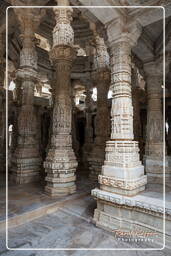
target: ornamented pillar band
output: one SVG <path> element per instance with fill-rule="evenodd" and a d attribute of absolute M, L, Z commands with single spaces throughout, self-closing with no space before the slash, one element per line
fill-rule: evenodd
<path fill-rule="evenodd" d="M 76 188 L 75 182 L 76 178 L 75 174 L 77 165 L 76 158 L 72 148 L 72 139 L 71 135 L 72 123 L 72 103 L 71 99 L 72 95 L 71 90 L 71 83 L 70 78 L 72 63 L 76 56 L 76 53 L 73 47 L 74 41 L 74 33 L 70 23 L 72 19 L 72 9 L 68 6 L 69 2 L 65 0 L 58 0 L 57 2 L 59 6 L 67 6 L 64 8 L 54 8 L 56 23 L 53 32 L 53 46 L 49 56 L 53 62 L 55 69 L 55 75 L 54 94 L 53 122 L 52 131 L 51 144 L 44 166 L 47 173 L 46 179 L 47 183 L 45 190 L 50 196 L 57 196 L 71 194 L 75 192 Z"/>
<path fill-rule="evenodd" d="M 21 106 L 18 117 L 18 136 L 17 145 L 16 149 L 12 158 L 13 163 L 12 170 L 11 179 L 17 183 L 26 183 L 35 181 L 39 179 L 39 174 L 41 162 L 38 145 L 38 142 L 36 138 L 37 128 L 37 120 L 35 111 L 34 106 L 34 91 L 35 85 L 38 81 L 37 64 L 36 42 L 34 34 L 37 28 L 40 23 L 41 18 L 44 13 L 39 9 L 28 8 L 24 9 L 20 8 L 16 8 L 14 9 L 18 19 L 21 31 L 22 47 L 20 54 L 20 68 L 16 71 L 17 80 L 21 82 L 22 93 Z"/>

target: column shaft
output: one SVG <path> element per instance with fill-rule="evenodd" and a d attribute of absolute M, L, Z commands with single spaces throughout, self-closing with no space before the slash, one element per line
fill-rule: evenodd
<path fill-rule="evenodd" d="M 144 64 L 144 68 L 146 73 L 147 95 L 148 104 L 147 109 L 147 116 L 146 139 L 145 154 L 144 159 L 145 167 L 148 180 L 148 184 L 163 184 L 163 154 L 165 154 L 164 144 L 163 137 L 163 125 L 162 104 L 161 100 L 162 96 L 162 69 L 155 61 Z M 166 156 L 165 166 L 165 170 L 166 184 L 170 182 L 170 176 L 171 162 L 170 157 Z"/>
<path fill-rule="evenodd" d="M 96 32 L 94 32 L 95 36 L 95 44 L 94 65 L 94 69 L 92 73 L 92 78 L 97 89 L 97 107 L 95 123 L 95 142 L 91 153 L 89 157 L 90 171 L 90 179 L 96 181 L 98 178 L 98 176 L 101 172 L 101 168 L 103 164 L 105 155 L 105 144 L 108 138 L 109 134 L 110 117 L 107 98 L 109 89 L 110 82 L 109 59 L 109 55 L 103 38 L 99 36 Z"/>
<path fill-rule="evenodd" d="M 20 53 L 20 69 L 17 70 L 17 79 L 21 81 L 22 92 L 21 99 L 21 105 L 18 117 L 18 122 L 17 127 L 18 131 L 17 146 L 14 153 L 12 157 L 12 167 L 10 179 L 16 183 L 26 183 L 36 181 L 39 179 L 39 174 L 41 161 L 39 152 L 38 143 L 36 136 L 37 128 L 37 121 L 34 106 L 34 89 L 37 82 L 37 55 L 35 47 L 35 40 L 34 33 L 39 23 L 41 15 L 40 10 L 36 9 L 36 19 L 35 16 L 35 10 L 29 8 L 25 9 L 20 8 L 15 10 L 20 26 L 22 33 L 21 37 L 22 39 L 22 49 Z"/>
<path fill-rule="evenodd" d="M 56 83 L 54 90 L 55 94 L 54 98 L 53 119 L 52 130 L 51 145 L 45 162 L 44 163 L 45 170 L 47 173 L 46 179 L 47 183 L 45 190 L 50 196 L 54 196 L 67 195 L 75 192 L 76 188 L 75 181 L 76 178 L 75 173 L 77 165 L 76 157 L 72 148 L 72 144 L 71 129 L 72 125 L 71 122 L 72 118 L 71 85 L 71 77 L 70 79 L 71 72 L 72 62 L 75 57 L 75 51 L 73 47 L 74 39 L 74 35 L 73 30 L 70 24 L 72 17 L 72 10 L 69 6 L 65 8 L 54 8 L 56 23 L 56 25 L 53 31 L 53 47 L 50 56 L 54 64 L 56 75 L 55 77 Z M 58 1 L 58 5 L 68 5 L 68 1 Z"/>
<path fill-rule="evenodd" d="M 93 78 L 95 83 L 97 86 L 97 109 L 95 123 L 95 141 L 92 150 L 89 157 L 90 171 L 90 179 L 92 180 L 96 180 L 98 179 L 98 175 L 101 173 L 101 169 L 104 162 L 105 156 L 105 144 L 109 137 L 110 115 L 108 106 L 108 102 L 107 98 L 109 89 L 110 81 L 110 73 L 108 69 L 100 69 L 93 74 Z"/>

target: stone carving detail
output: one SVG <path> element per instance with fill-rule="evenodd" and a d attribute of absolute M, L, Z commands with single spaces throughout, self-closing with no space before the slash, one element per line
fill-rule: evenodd
<path fill-rule="evenodd" d="M 132 141 L 123 141 L 125 142 L 119 141 L 115 141 L 117 142 L 111 141 L 107 141 L 106 143 L 106 147 L 105 152 L 106 150 L 106 156 L 104 164 L 107 165 L 113 165 L 116 167 L 128 168 L 129 167 L 131 168 L 136 167 L 141 165 L 141 163 L 139 160 L 139 155 L 138 142 Z"/>
<path fill-rule="evenodd" d="M 95 124 L 95 141 L 92 152 L 89 157 L 90 173 L 90 178 L 97 181 L 98 175 L 101 171 L 101 168 L 104 161 L 105 153 L 105 143 L 109 137 L 110 115 L 108 106 L 108 102 L 107 98 L 109 89 L 110 81 L 109 59 L 109 55 L 107 51 L 107 48 L 105 44 L 104 39 L 95 33 L 95 49 L 96 49 L 94 57 L 94 70 L 92 73 L 92 79 L 97 88 L 97 110 Z"/>
<path fill-rule="evenodd" d="M 133 113 L 131 85 L 131 46 L 136 42 L 137 38 L 135 31 L 136 26 L 132 26 L 124 24 L 128 29 L 124 31 L 122 22 L 119 22 L 112 27 L 109 24 L 108 32 L 111 49 L 111 88 L 113 92 L 111 115 L 111 140 L 106 142 L 106 152 L 104 164 L 102 168 L 102 174 L 104 178 L 111 176 L 112 180 L 115 180 L 115 187 L 108 185 L 109 186 L 100 185 L 101 191 L 105 190 L 114 193 L 118 193 L 124 195 L 134 195 L 145 189 L 146 178 L 144 175 L 144 169 L 139 159 L 139 153 L 138 142 L 133 141 L 134 137 L 133 132 Z M 126 190 L 124 186 L 122 187 L 120 183 L 120 180 L 129 185 L 130 190 Z"/>
<path fill-rule="evenodd" d="M 70 24 L 72 20 L 72 14 L 73 10 L 71 7 L 67 6 L 65 7 L 67 8 L 54 8 L 54 9 L 56 24 L 53 31 L 53 44 L 56 45 L 68 45 L 73 46 L 74 42 L 74 32 L 72 27 Z M 67 3 L 60 1 L 58 1 L 58 6 L 67 4 Z"/>
<path fill-rule="evenodd" d="M 143 179 L 139 178 L 141 179 L 134 180 L 134 182 L 133 183 L 129 181 L 127 181 L 123 179 L 116 179 L 114 178 L 101 175 L 99 175 L 98 178 L 98 182 L 103 185 L 108 186 L 117 187 L 127 190 L 132 190 L 138 188 L 136 187 L 140 187 L 146 184 L 147 182 L 147 178 L 145 175 Z"/>
<path fill-rule="evenodd" d="M 97 189 L 92 190 L 91 192 L 92 196 L 96 197 L 96 198 L 110 202 L 118 205 L 122 205 L 122 207 L 135 207 L 140 209 L 147 213 L 152 213 L 156 212 L 156 216 L 158 212 L 160 215 L 164 213 L 164 208 L 159 206 L 147 203 L 140 202 L 137 200 L 131 199 L 131 197 L 129 201 L 129 199 L 122 196 L 116 194 L 110 195 L 111 194 L 104 192 L 106 191 L 100 192 L 102 191 L 96 188 Z M 165 208 L 166 212 L 169 216 L 171 214 L 169 208 Z"/>
<path fill-rule="evenodd" d="M 112 118 L 111 123 L 112 121 L 112 126 L 111 139 L 128 139 L 133 140 L 133 109 L 132 105 L 131 84 L 131 58 L 130 60 L 131 46 L 126 42 L 120 42 L 115 44 L 117 51 L 114 51 L 112 57 L 112 76 L 111 87 L 113 90 L 113 95 L 114 99 L 112 102 Z"/>
<path fill-rule="evenodd" d="M 157 68 L 155 63 L 150 63 L 145 65 L 145 69 L 147 76 L 147 95 L 148 101 L 147 118 L 147 122 L 146 143 L 146 155 L 150 156 L 151 155 L 156 156 L 162 158 L 163 154 L 163 126 L 162 107 L 161 103 L 162 91 L 162 87 L 161 89 L 162 81 L 162 71 L 161 74 L 157 74 Z"/>
<path fill-rule="evenodd" d="M 15 151 L 12 157 L 12 173 L 10 177 L 13 182 L 18 183 L 26 183 L 35 181 L 39 179 L 39 174 L 41 162 L 39 151 L 37 138 L 36 134 L 37 130 L 37 120 L 33 104 L 34 94 L 34 89 L 37 82 L 38 82 L 37 77 L 37 56 L 35 46 L 35 41 L 34 34 L 36 29 L 40 22 L 41 14 L 39 9 L 32 9 L 30 8 L 26 9 L 18 8 L 14 9 L 18 19 L 22 34 L 21 36 L 22 40 L 22 49 L 20 53 L 20 68 L 16 71 L 17 80 L 21 82 L 22 92 L 21 106 L 18 117 L 18 133 L 17 146 Z"/>
<path fill-rule="evenodd" d="M 56 75 L 55 79 L 56 83 L 54 93 L 55 93 L 54 98 L 53 121 L 51 141 L 51 145 L 45 162 L 44 163 L 45 171 L 48 173 L 46 178 L 47 184 L 44 190 L 51 196 L 57 196 L 71 194 L 75 192 L 76 188 L 75 181 L 76 177 L 75 174 L 77 163 L 75 155 L 72 148 L 72 142 L 71 131 L 72 123 L 71 125 L 72 116 L 71 85 L 70 78 L 72 63 L 76 55 L 75 51 L 73 48 L 73 43 L 74 37 L 72 28 L 70 24 L 72 11 L 69 7 L 65 8 L 60 8 L 58 9 L 54 8 L 55 17 L 57 22 L 53 32 L 53 47 L 50 53 L 50 57 L 54 64 Z"/>
<path fill-rule="evenodd" d="M 162 68 L 157 61 L 152 61 L 144 65 L 144 68 L 146 76 L 147 88 L 147 98 L 148 102 L 147 109 L 147 115 L 146 138 L 145 152 L 144 161 L 149 184 L 163 184 L 163 157 L 164 153 L 163 144 L 164 146 L 163 137 L 163 127 L 162 104 L 161 100 L 162 96 Z M 169 184 L 171 175 L 169 169 L 166 164 L 166 184 Z"/>
<path fill-rule="evenodd" d="M 101 68 L 109 68 L 109 55 L 107 51 L 107 47 L 106 46 L 103 38 L 101 37 L 96 33 L 95 34 L 95 46 L 94 63 L 94 69 L 97 70 Z"/>

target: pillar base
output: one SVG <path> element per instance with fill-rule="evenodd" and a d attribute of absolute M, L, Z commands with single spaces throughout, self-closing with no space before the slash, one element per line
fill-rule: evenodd
<path fill-rule="evenodd" d="M 144 174 L 144 167 L 139 160 L 139 155 L 138 142 L 134 141 L 108 141 L 106 144 L 106 158 L 104 162 L 104 166 L 102 166 L 102 175 L 99 175 L 99 179 L 100 187 L 103 190 L 124 195 L 134 196 L 145 189 L 145 185 L 147 182 L 147 178 Z"/>
<path fill-rule="evenodd" d="M 9 181 L 15 184 L 23 184 L 32 183 L 36 182 L 40 180 L 40 177 L 39 172 L 34 172 L 30 171 L 29 173 L 29 171 L 25 172 L 23 170 L 21 174 L 20 171 L 16 171 L 14 174 L 14 172 L 10 175 L 9 179 L 11 180 Z"/>
<path fill-rule="evenodd" d="M 112 177 L 100 175 L 99 174 L 98 181 L 100 185 L 100 189 L 106 191 L 113 193 L 121 194 L 122 195 L 133 196 L 144 190 L 145 190 L 145 186 L 147 182 L 147 178 L 146 175 L 141 176 L 140 178 L 134 179 L 130 179 L 128 180 L 124 179 L 120 179 L 113 177 Z M 138 168 L 136 168 L 137 170 L 138 172 Z M 135 168 L 134 171 L 136 171 Z"/>
<path fill-rule="evenodd" d="M 134 197 L 128 197 L 115 194 L 100 190 L 96 188 L 91 191 L 92 196 L 97 200 L 97 207 L 95 210 L 93 219 L 95 224 L 99 227 L 104 229 L 112 233 L 115 237 L 121 236 L 117 238 L 126 239 L 130 238 L 135 239 L 143 239 L 144 242 L 148 237 L 149 243 L 149 249 L 151 246 L 151 239 L 157 244 L 163 244 L 163 214 L 164 212 L 162 196 L 156 199 L 155 195 L 151 194 L 151 191 L 143 193 Z M 166 236 L 171 237 L 171 230 L 170 225 L 171 221 L 170 208 L 166 209 Z M 167 207 L 170 207 L 169 202 Z"/>
<path fill-rule="evenodd" d="M 67 186 L 69 187 L 62 185 L 61 185 L 62 187 L 59 186 L 55 187 L 50 187 L 50 184 L 48 184 L 45 188 L 45 193 L 50 196 L 53 197 L 57 197 L 66 196 L 72 194 L 76 192 L 76 186 L 74 182 L 73 181 L 73 185 L 72 187 L 71 183 Z"/>
<path fill-rule="evenodd" d="M 14 162 L 14 159 L 12 162 L 12 166 L 11 173 L 9 177 L 9 178 L 12 183 L 19 184 L 24 184 L 29 183 L 36 182 L 40 180 L 40 170 L 41 162 L 39 158 L 35 159 L 34 158 L 32 159 L 18 159 L 18 160 Z"/>
<path fill-rule="evenodd" d="M 163 185 L 164 181 L 163 179 L 164 175 L 163 161 L 162 157 L 152 156 L 144 156 L 144 163 L 146 171 L 148 184 L 159 184 Z M 166 185 L 171 187 L 171 158 L 170 156 L 166 156 L 165 159 L 165 183 Z"/>
<path fill-rule="evenodd" d="M 52 197 L 57 196 L 63 196 L 67 195 L 72 194 L 76 191 L 76 187 L 75 183 L 76 177 L 75 175 L 77 164 L 75 156 L 73 150 L 59 149 L 50 149 L 46 160 L 44 163 L 45 173 L 46 171 L 47 175 L 45 179 L 47 182 L 47 184 L 45 188 L 45 192 L 50 196 Z"/>

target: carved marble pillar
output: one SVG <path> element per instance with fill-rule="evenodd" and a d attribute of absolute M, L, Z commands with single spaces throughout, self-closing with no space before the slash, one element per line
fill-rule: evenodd
<path fill-rule="evenodd" d="M 4 48 L 3 35 L 1 31 L 0 34 L 0 172 L 5 172 L 5 135 L 6 131 L 5 126 L 5 96 L 4 81 L 5 71 L 4 54 Z"/>
<path fill-rule="evenodd" d="M 142 92 L 139 86 L 138 81 L 138 76 L 136 68 L 132 68 L 132 78 L 131 76 L 132 82 L 132 95 L 133 113 L 133 125 L 134 139 L 139 142 L 140 154 L 141 160 L 142 158 L 143 145 L 142 132 L 141 122 L 140 111 L 140 97 L 142 93 Z"/>
<path fill-rule="evenodd" d="M 89 176 L 91 180 L 96 180 L 98 179 L 98 175 L 101 173 L 101 169 L 104 162 L 105 156 L 105 144 L 109 137 L 110 114 L 109 111 L 107 98 L 110 82 L 110 73 L 108 69 L 104 69 L 94 73 L 94 79 L 97 85 L 97 109 L 95 123 L 95 140 L 92 151 L 90 154 L 89 160 L 90 170 L 90 176 Z"/>
<path fill-rule="evenodd" d="M 131 86 L 131 48 L 136 42 L 139 35 L 140 35 L 139 30 L 135 24 L 126 23 L 121 20 L 116 20 L 107 27 L 108 37 L 110 45 L 111 61 L 111 89 L 113 93 L 111 112 L 111 139 L 106 142 L 106 152 L 104 164 L 102 167 L 102 173 L 99 175 L 98 180 L 100 184 L 100 189 L 96 188 L 92 190 L 92 194 L 97 200 L 97 208 L 94 213 L 94 220 L 97 226 L 105 227 L 109 230 L 113 230 L 116 226 L 118 215 L 118 208 L 117 203 L 121 201 L 121 199 L 126 200 L 125 196 L 133 196 L 144 190 L 147 180 L 144 174 L 144 168 L 139 159 L 139 153 L 138 142 L 134 141 L 133 128 L 133 112 Z M 121 211 L 119 207 L 119 215 L 122 216 Z"/>
<path fill-rule="evenodd" d="M 109 112 L 107 98 L 110 82 L 109 59 L 109 54 L 108 56 L 107 48 L 105 44 L 104 39 L 97 35 L 95 35 L 95 40 L 96 52 L 94 58 L 94 70 L 92 74 L 92 78 L 97 88 L 97 109 L 95 125 L 95 142 L 91 153 L 89 158 L 90 170 L 90 180 L 97 180 L 98 176 L 101 172 L 101 168 L 103 164 L 105 155 L 105 144 L 108 138 L 109 132 L 110 115 Z"/>
<path fill-rule="evenodd" d="M 72 146 L 74 150 L 77 160 L 78 160 L 79 156 L 79 143 L 77 139 L 77 133 L 76 129 L 77 115 L 76 117 L 77 113 L 77 109 L 75 103 L 75 91 L 73 87 L 75 86 L 72 86 Z"/>
<path fill-rule="evenodd" d="M 85 116 L 86 120 L 85 131 L 85 142 L 83 148 L 83 163 L 84 169 L 87 173 L 89 168 L 89 164 L 88 160 L 91 153 L 90 153 L 92 149 L 93 145 L 93 135 L 92 118 L 92 106 L 93 102 L 92 95 L 92 85 L 91 81 L 86 81 L 86 91 L 85 108 Z"/>
<path fill-rule="evenodd" d="M 14 153 L 12 157 L 12 166 L 10 178 L 13 182 L 21 184 L 24 183 L 34 182 L 39 180 L 39 174 L 41 162 L 38 145 L 39 145 L 36 137 L 37 127 L 37 123 L 35 111 L 33 103 L 34 97 L 34 90 L 38 75 L 37 70 L 37 55 L 35 47 L 35 38 L 34 33 L 39 24 L 41 16 L 41 11 L 38 9 L 34 9 L 28 8 L 26 9 L 18 8 L 14 9 L 17 16 L 22 34 L 21 33 L 22 45 L 22 49 L 20 53 L 20 67 L 16 73 L 17 79 L 21 81 L 22 93 L 21 97 L 22 101 L 18 117 L 18 125 L 17 123 L 18 133 L 17 146 Z"/>
<path fill-rule="evenodd" d="M 163 154 L 165 154 L 164 144 L 163 137 L 163 126 L 162 105 L 161 101 L 162 95 L 162 87 L 163 79 L 162 68 L 155 62 L 151 62 L 144 65 L 144 69 L 146 74 L 147 94 L 148 101 L 147 114 L 146 140 L 145 153 L 144 161 L 145 165 L 146 172 L 148 180 L 148 184 L 163 184 Z M 166 157 L 165 166 L 166 174 L 165 172 L 166 178 L 166 184 L 170 179 L 170 171 L 171 161 L 170 157 Z"/>
<path fill-rule="evenodd" d="M 51 145 L 45 162 L 44 163 L 45 171 L 48 173 L 46 178 L 47 184 L 44 190 L 51 196 L 58 196 L 67 195 L 75 192 L 76 188 L 75 182 L 76 178 L 75 173 L 77 165 L 76 157 L 72 148 L 71 126 L 72 114 L 71 89 L 71 82 L 70 77 L 73 59 L 74 59 L 76 54 L 73 47 L 74 41 L 74 33 L 72 28 L 70 24 L 72 17 L 72 8 L 68 7 L 69 3 L 68 1 L 58 1 L 58 5 L 66 6 L 66 8 L 54 8 L 55 17 L 56 21 L 56 25 L 53 31 L 53 47 L 51 52 L 50 57 L 53 61 L 56 72 L 56 84 L 54 101 L 52 134 L 51 141 Z"/>

